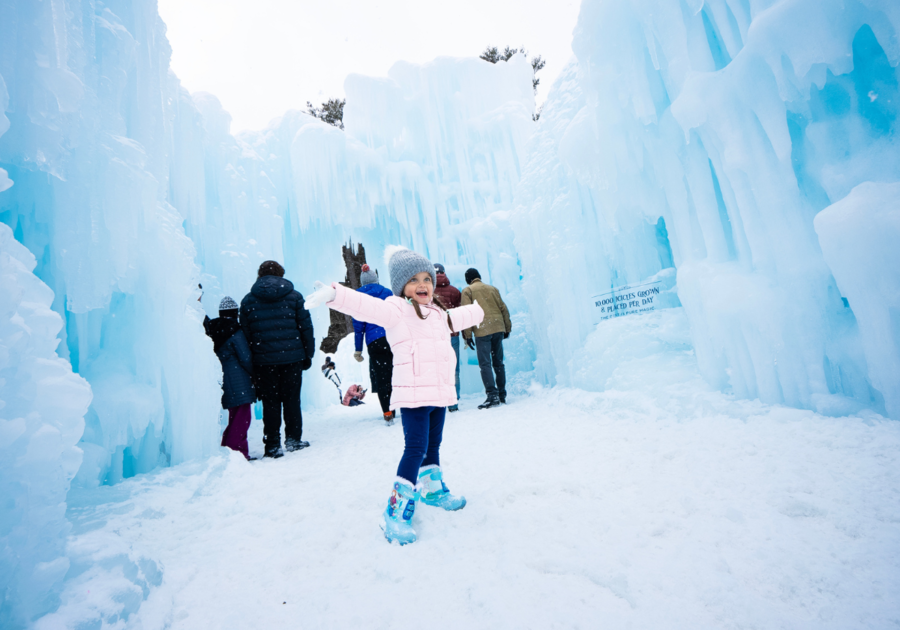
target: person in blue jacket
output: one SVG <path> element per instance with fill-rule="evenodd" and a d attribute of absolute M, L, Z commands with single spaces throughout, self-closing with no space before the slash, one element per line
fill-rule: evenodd
<path fill-rule="evenodd" d="M 394 413 L 389 409 L 392 387 L 393 355 L 389 344 L 385 336 L 385 329 L 373 324 L 354 320 L 355 340 L 355 349 L 354 358 L 359 362 L 363 362 L 362 350 L 364 340 L 368 349 L 371 384 L 371 390 L 377 393 L 385 421 L 391 423 L 394 418 Z M 362 268 L 360 280 L 361 286 L 358 291 L 383 300 L 393 295 L 391 290 L 379 284 L 377 271 L 371 269 L 366 263 Z"/>

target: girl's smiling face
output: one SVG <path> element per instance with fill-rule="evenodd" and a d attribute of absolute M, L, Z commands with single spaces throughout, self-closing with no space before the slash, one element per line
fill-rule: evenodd
<path fill-rule="evenodd" d="M 421 305 L 427 305 L 431 303 L 434 289 L 432 278 L 428 272 L 420 272 L 410 279 L 404 288 L 403 296 L 414 300 Z"/>

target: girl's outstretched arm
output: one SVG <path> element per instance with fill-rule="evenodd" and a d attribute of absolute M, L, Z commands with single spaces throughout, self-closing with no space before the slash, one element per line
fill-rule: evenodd
<path fill-rule="evenodd" d="M 479 325 L 484 320 L 484 312 L 476 300 L 474 303 L 470 305 L 457 307 L 448 311 L 452 324 L 453 332 L 461 332 L 466 329 Z"/>
<path fill-rule="evenodd" d="M 334 282 L 332 286 L 336 293 L 332 301 L 325 304 L 330 308 L 349 315 L 355 319 L 380 326 L 386 329 L 391 328 L 399 324 L 401 320 L 400 308 L 391 302 L 349 289 Z"/>
<path fill-rule="evenodd" d="M 307 302 L 307 309 L 323 303 L 331 309 L 350 315 L 352 318 L 386 328 L 394 327 L 401 321 L 400 307 L 390 301 L 381 299 L 356 291 L 347 288 L 335 282 L 329 287 L 316 283 L 316 290 Z"/>

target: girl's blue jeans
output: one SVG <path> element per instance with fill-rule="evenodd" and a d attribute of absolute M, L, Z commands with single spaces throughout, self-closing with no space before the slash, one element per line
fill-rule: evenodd
<path fill-rule="evenodd" d="M 446 411 L 446 407 L 430 407 L 400 408 L 405 441 L 405 449 L 397 470 L 398 476 L 409 481 L 414 487 L 417 482 L 420 466 L 439 465 L 439 452 Z"/>

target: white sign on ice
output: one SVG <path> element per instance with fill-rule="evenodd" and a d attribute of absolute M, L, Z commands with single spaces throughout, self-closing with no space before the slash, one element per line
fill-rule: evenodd
<path fill-rule="evenodd" d="M 654 311 L 657 305 L 657 298 L 663 289 L 663 281 L 659 281 L 623 286 L 591 298 L 592 321 L 595 323 L 612 318 L 637 313 L 644 313 Z"/>

